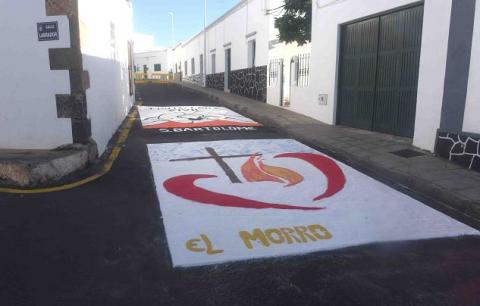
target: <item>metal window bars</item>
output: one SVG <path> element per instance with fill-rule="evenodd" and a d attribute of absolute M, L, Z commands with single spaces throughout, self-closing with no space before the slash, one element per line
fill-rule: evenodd
<path fill-rule="evenodd" d="M 270 60 L 269 65 L 268 82 L 268 86 L 276 86 L 279 80 L 280 75 L 281 71 L 283 68 L 283 59 L 279 58 L 281 59 L 276 59 Z"/>
<path fill-rule="evenodd" d="M 309 85 L 310 65 L 310 59 L 311 55 L 309 53 L 307 54 L 303 54 L 293 57 L 292 60 L 295 64 L 295 79 L 293 83 L 295 86 L 300 87 L 305 87 Z"/>
<path fill-rule="evenodd" d="M 310 68 L 310 61 L 311 55 L 309 53 L 297 55 L 291 58 L 291 62 L 290 69 L 292 70 L 290 84 L 296 87 L 304 87 L 309 86 Z M 276 86 L 281 79 L 281 75 L 283 68 L 284 62 L 282 58 L 274 59 L 269 62 L 268 82 L 268 86 Z"/>

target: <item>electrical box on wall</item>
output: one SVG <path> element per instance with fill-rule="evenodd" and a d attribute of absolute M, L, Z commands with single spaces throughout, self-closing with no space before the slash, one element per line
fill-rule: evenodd
<path fill-rule="evenodd" d="M 328 103 L 328 95 L 326 94 L 319 94 L 318 99 L 318 104 L 321 105 L 327 105 Z"/>

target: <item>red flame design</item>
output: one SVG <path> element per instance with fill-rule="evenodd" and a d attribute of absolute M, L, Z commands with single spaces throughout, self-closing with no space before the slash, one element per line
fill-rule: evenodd
<path fill-rule="evenodd" d="M 225 207 L 230 207 L 260 209 L 287 209 L 312 211 L 326 209 L 323 207 L 313 206 L 315 207 L 302 206 L 280 203 L 269 203 L 216 192 L 210 191 L 195 185 L 196 180 L 216 178 L 217 176 L 201 174 L 193 174 L 189 175 L 183 175 L 167 179 L 164 183 L 164 188 L 169 192 L 177 196 L 200 204 L 215 205 Z M 305 161 L 313 166 L 324 174 L 327 179 L 327 189 L 312 200 L 319 201 L 333 196 L 339 192 L 344 188 L 346 181 L 345 176 L 341 168 L 337 165 L 335 161 L 325 156 L 309 153 L 287 153 L 278 155 L 273 158 L 293 158 Z M 251 179 L 258 181 L 272 179 L 276 181 L 281 179 L 263 172 L 263 171 L 258 172 L 258 167 L 252 167 L 251 163 L 247 162 L 242 168 L 242 172 L 246 171 Z"/>
<path fill-rule="evenodd" d="M 288 169 L 264 164 L 260 156 L 256 155 L 252 155 L 249 159 L 241 168 L 242 173 L 245 178 L 248 182 L 261 182 L 268 181 L 280 183 L 288 183 L 287 187 L 295 185 L 303 181 L 305 179 L 301 175 L 293 171 Z"/>

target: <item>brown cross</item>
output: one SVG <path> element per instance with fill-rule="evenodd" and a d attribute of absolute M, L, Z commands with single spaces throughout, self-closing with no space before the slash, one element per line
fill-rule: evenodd
<path fill-rule="evenodd" d="M 213 148 L 207 147 L 206 150 L 209 154 L 209 156 L 180 159 L 174 159 L 170 160 L 171 162 L 186 161 L 203 160 L 214 159 L 233 183 L 243 183 L 237 176 L 233 170 L 225 161 L 225 159 L 232 158 L 246 157 L 255 156 L 259 156 L 262 154 L 256 153 L 258 154 L 240 155 L 220 156 Z"/>

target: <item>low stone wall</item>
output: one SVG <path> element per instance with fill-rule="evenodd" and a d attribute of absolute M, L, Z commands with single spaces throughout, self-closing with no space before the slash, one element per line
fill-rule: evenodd
<path fill-rule="evenodd" d="M 191 75 L 184 77 L 183 76 L 183 81 L 185 81 L 199 85 L 199 86 L 203 86 L 203 75 L 201 74 L 197 74 L 195 75 Z"/>
<path fill-rule="evenodd" d="M 225 86 L 224 81 L 225 78 L 224 77 L 225 73 L 221 72 L 223 73 L 219 73 L 207 75 L 207 86 L 208 88 L 212 88 L 223 91 Z"/>
<path fill-rule="evenodd" d="M 266 102 L 267 96 L 267 66 L 257 67 L 231 71 L 229 77 L 229 89 L 231 93 L 264 102 Z M 207 87 L 224 91 L 224 72 L 207 75 Z M 186 76 L 183 80 L 192 83 L 203 86 L 203 80 L 201 74 Z"/>
<path fill-rule="evenodd" d="M 229 78 L 229 86 L 230 92 L 235 94 L 257 100 L 262 102 L 266 102 L 267 96 L 267 66 L 260 66 L 258 67 L 250 68 L 238 70 L 231 71 Z"/>
<path fill-rule="evenodd" d="M 480 136 L 474 136 L 463 134 L 440 132 L 438 135 L 437 143 L 435 151 L 440 156 L 448 159 L 471 170 L 480 171 Z"/>

